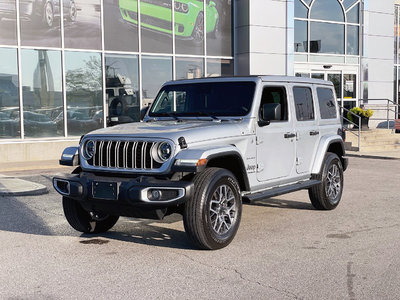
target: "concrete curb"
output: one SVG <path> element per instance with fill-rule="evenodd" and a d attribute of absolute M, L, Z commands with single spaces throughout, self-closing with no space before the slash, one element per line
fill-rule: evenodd
<path fill-rule="evenodd" d="M 35 196 L 49 193 L 47 187 L 41 184 L 36 183 L 16 178 L 10 177 L 0 177 L 0 197 L 3 196 Z"/>
<path fill-rule="evenodd" d="M 400 157 L 396 157 L 382 156 L 378 155 L 360 154 L 352 154 L 346 153 L 346 157 L 366 158 L 370 159 L 374 159 L 391 160 L 400 160 Z"/>

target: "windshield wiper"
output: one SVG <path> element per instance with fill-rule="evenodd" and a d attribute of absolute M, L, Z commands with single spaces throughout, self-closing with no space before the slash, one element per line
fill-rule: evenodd
<path fill-rule="evenodd" d="M 177 113 L 169 112 L 165 112 L 161 113 L 157 113 L 157 116 L 167 116 L 172 118 L 176 120 L 177 121 L 181 121 L 180 117 L 179 119 L 178 116 L 175 114 Z"/>
<path fill-rule="evenodd" d="M 212 114 L 213 113 L 203 112 L 197 112 L 193 114 L 201 116 L 207 116 L 213 119 L 213 120 L 220 121 L 222 121 L 217 117 Z"/>

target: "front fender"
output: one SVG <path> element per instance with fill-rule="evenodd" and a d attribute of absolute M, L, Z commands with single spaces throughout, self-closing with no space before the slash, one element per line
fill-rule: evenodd
<path fill-rule="evenodd" d="M 343 139 L 338 135 L 333 135 L 329 136 L 324 136 L 320 141 L 312 169 L 311 173 L 314 174 L 319 174 L 321 170 L 322 166 L 324 162 L 325 155 L 331 145 L 335 143 L 339 143 L 341 147 L 342 151 L 342 157 L 339 156 L 340 159 L 343 160 L 343 156 L 345 152 L 344 147 Z"/>

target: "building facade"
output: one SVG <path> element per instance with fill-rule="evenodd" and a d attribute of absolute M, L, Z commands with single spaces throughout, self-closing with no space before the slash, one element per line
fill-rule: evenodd
<path fill-rule="evenodd" d="M 76 144 L 81 135 L 98 128 L 139 120 L 141 108 L 151 103 L 162 83 L 168 80 L 212 76 L 271 74 L 276 75 L 292 75 L 326 79 L 334 83 L 339 101 L 346 107 L 357 106 L 360 98 L 366 103 L 387 99 L 398 101 L 398 83 L 400 60 L 398 30 L 400 12 L 397 1 L 360 0 L 120 0 L 4 0 L 0 2 L 0 142 L 1 162 L 56 159 L 65 146 Z"/>

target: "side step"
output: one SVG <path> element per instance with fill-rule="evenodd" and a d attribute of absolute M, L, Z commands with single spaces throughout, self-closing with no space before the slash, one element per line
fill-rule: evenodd
<path fill-rule="evenodd" d="M 262 199 L 269 198 L 296 191 L 304 189 L 307 189 L 315 185 L 317 185 L 321 183 L 321 181 L 317 180 L 306 180 L 308 181 L 299 182 L 294 184 L 273 188 L 252 194 L 245 195 L 242 197 L 250 202 L 251 202 Z"/>

